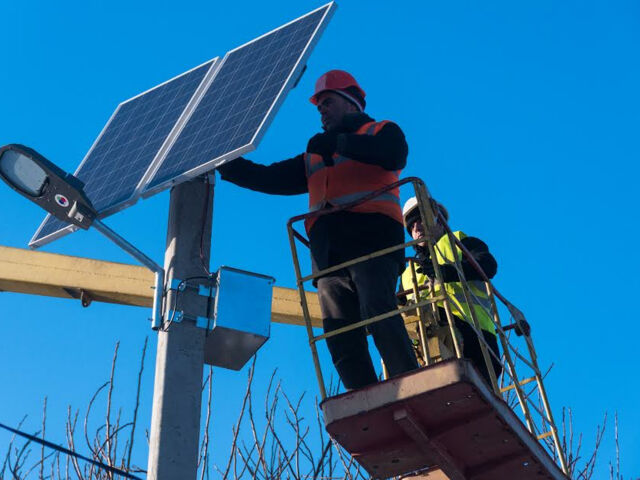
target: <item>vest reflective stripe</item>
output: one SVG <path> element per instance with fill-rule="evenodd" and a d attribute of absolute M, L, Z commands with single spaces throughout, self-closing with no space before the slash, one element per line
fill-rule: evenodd
<path fill-rule="evenodd" d="M 356 161 L 350 158 L 334 153 L 332 157 L 334 165 L 328 167 L 324 163 L 321 155 L 306 152 L 304 156 L 306 174 L 309 193 L 309 211 L 317 211 L 329 205 L 336 206 L 348 204 L 361 199 L 375 191 L 399 181 L 400 171 L 389 171 L 379 166 Z M 348 211 L 363 213 L 383 213 L 402 224 L 402 214 L 398 187 L 371 200 L 351 208 Z M 359 135 L 376 135 L 388 121 L 370 122 L 360 127 L 355 133 Z M 309 219 L 304 223 L 308 234 L 316 219 Z"/>
<path fill-rule="evenodd" d="M 370 135 L 374 135 L 389 121 L 383 121 L 378 123 L 372 122 L 370 125 L 366 130 L 366 134 Z"/>
<path fill-rule="evenodd" d="M 495 334 L 495 328 L 492 315 L 492 305 L 485 288 L 485 283 L 481 281 L 468 281 L 471 299 L 477 319 L 481 328 L 486 331 Z M 449 282 L 444 285 L 445 291 L 450 300 L 451 312 L 459 318 L 473 324 L 469 308 L 465 298 L 461 282 Z M 436 258 L 438 265 L 455 264 L 454 251 L 446 234 L 435 244 Z M 404 290 L 412 289 L 412 279 L 410 266 L 402 273 L 402 285 Z M 428 277 L 422 274 L 416 274 L 419 287 L 423 285 L 428 281 Z M 434 294 L 438 296 L 442 291 L 442 285 L 435 285 Z M 467 236 L 462 232 L 454 232 L 455 237 L 461 240 Z M 455 254 L 458 258 L 462 258 L 462 253 L 456 245 Z M 425 290 L 420 294 L 421 298 L 429 297 L 429 292 Z M 438 307 L 444 307 L 443 302 L 437 302 Z M 408 295 L 409 299 L 413 300 L 413 295 Z"/>
<path fill-rule="evenodd" d="M 372 191 L 365 191 L 363 192 L 357 192 L 359 193 L 345 195 L 341 197 L 334 198 L 331 203 L 335 206 L 348 204 L 349 203 L 354 202 L 372 193 Z M 383 193 L 374 198 L 371 202 L 378 202 L 376 201 L 396 203 L 400 205 L 399 199 L 394 195 L 390 193 Z M 322 203 L 310 206 L 310 211 L 316 211 L 324 207 Z"/>
<path fill-rule="evenodd" d="M 334 165 L 338 165 L 346 161 L 348 161 L 352 160 L 348 158 L 338 154 L 333 155 Z"/>
<path fill-rule="evenodd" d="M 312 175 L 319 170 L 325 167 L 321 156 L 305 153 L 305 166 L 308 177 Z"/>

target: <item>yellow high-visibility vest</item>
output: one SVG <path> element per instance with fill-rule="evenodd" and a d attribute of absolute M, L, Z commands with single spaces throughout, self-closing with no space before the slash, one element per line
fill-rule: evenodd
<path fill-rule="evenodd" d="M 482 329 L 495 335 L 495 327 L 493 321 L 491 304 L 483 281 L 467 281 L 471 295 L 471 299 L 478 322 Z M 444 287 L 450 302 L 452 313 L 461 319 L 473 324 L 469 307 L 466 302 L 461 282 L 446 282 Z M 439 265 L 451 264 L 455 265 L 456 257 L 461 260 L 462 252 L 456 245 L 455 252 L 446 233 L 438 241 L 435 246 L 436 260 Z M 411 269 L 409 265 L 403 273 L 401 281 L 403 290 L 409 290 L 413 288 Z M 422 286 L 430 279 L 422 273 L 416 273 L 418 287 Z M 436 284 L 433 291 L 436 296 L 442 294 L 442 285 Z M 460 231 L 454 232 L 455 237 L 462 241 L 467 235 Z M 423 290 L 420 294 L 421 300 L 430 297 L 430 290 Z M 445 307 L 442 300 L 435 304 L 440 307 Z M 408 300 L 413 300 L 413 294 L 407 296 Z"/>

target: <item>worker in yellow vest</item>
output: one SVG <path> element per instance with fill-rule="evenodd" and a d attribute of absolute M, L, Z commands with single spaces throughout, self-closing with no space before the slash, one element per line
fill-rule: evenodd
<path fill-rule="evenodd" d="M 258 164 L 240 157 L 217 168 L 223 179 L 243 187 L 270 194 L 290 195 L 309 193 L 309 211 L 314 212 L 350 204 L 385 186 L 391 186 L 398 181 L 400 172 L 406 163 L 408 148 L 403 132 L 398 125 L 390 121 L 376 121 L 365 113 L 365 93 L 352 75 L 342 70 L 331 70 L 318 79 L 310 101 L 318 110 L 323 130 L 308 141 L 306 150 L 291 158 L 267 165 Z M 309 238 L 313 267 L 316 272 L 389 247 L 402 244 L 404 240 L 403 219 L 398 186 L 373 200 L 360 203 L 349 208 L 308 219 L 305 225 Z M 396 309 L 397 305 L 395 292 L 398 276 L 404 268 L 404 249 L 396 251 L 328 273 L 317 279 L 318 297 L 322 313 L 325 332 L 330 332 Z M 367 332 L 371 335 L 391 377 L 419 367 L 401 316 L 397 314 L 381 321 L 327 338 L 327 347 L 345 388 L 356 389 L 377 382 L 378 378 L 368 349 Z"/>
<path fill-rule="evenodd" d="M 455 326 L 462 341 L 463 356 L 470 359 L 489 384 L 490 378 L 482 353 L 478 337 L 472 325 L 473 321 L 464 294 L 455 265 L 456 257 L 460 259 L 464 275 L 470 290 L 474 310 L 484 338 L 494 353 L 498 355 L 498 346 L 490 301 L 486 292 L 484 281 L 478 272 L 467 260 L 459 248 L 451 243 L 442 222 L 448 220 L 448 212 L 442 205 L 436 202 L 437 213 L 432 234 L 437 241 L 434 248 L 438 265 L 442 274 L 444 286 L 455 321 Z M 455 231 L 454 235 L 469 250 L 488 278 L 493 278 L 497 271 L 497 262 L 484 242 L 477 238 L 468 236 L 460 231 Z M 419 287 L 431 283 L 437 295 L 443 288 L 435 282 L 434 268 L 427 246 L 423 243 L 415 246 L 417 261 L 417 282 Z M 404 224 L 410 236 L 415 240 L 425 237 L 425 227 L 422 222 L 416 198 L 412 197 L 405 204 L 403 210 Z M 411 269 L 409 265 L 402 274 L 402 290 L 411 290 L 413 285 Z M 497 359 L 490 355 L 497 378 L 503 369 Z M 437 302 L 441 321 L 446 321 L 446 313 L 443 307 L 443 302 Z M 419 294 L 424 298 L 430 295 L 429 290 L 424 290 Z M 408 299 L 412 300 L 413 295 L 408 295 Z"/>

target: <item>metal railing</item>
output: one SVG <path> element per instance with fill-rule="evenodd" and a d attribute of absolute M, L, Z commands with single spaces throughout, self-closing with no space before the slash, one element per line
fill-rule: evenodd
<path fill-rule="evenodd" d="M 456 316 L 468 323 L 476 334 L 494 393 L 502 398 L 514 410 L 519 404 L 523 422 L 531 433 L 544 445 L 566 474 L 568 470 L 565 457 L 554 420 L 531 336 L 531 329 L 523 314 L 497 290 L 473 256 L 455 235 L 444 218 L 434 207 L 434 202 L 422 180 L 416 177 L 409 177 L 371 193 L 357 201 L 308 213 L 291 218 L 287 225 L 298 289 L 314 365 L 322 399 L 328 397 L 316 345 L 318 341 L 383 320 L 392 316 L 413 311 L 417 312 L 418 334 L 424 365 L 430 365 L 435 361 L 428 348 L 428 331 L 439 325 L 446 325 L 455 356 L 460 359 L 464 357 L 455 326 Z M 352 265 L 419 244 L 427 247 L 432 262 L 435 279 L 427 285 L 418 285 L 415 261 L 408 261 L 412 274 L 412 288 L 400 294 L 413 297 L 410 303 L 393 310 L 320 335 L 314 335 L 304 284 Z M 408 183 L 413 186 L 422 222 L 425 227 L 425 237 L 383 249 L 307 275 L 302 275 L 296 241 L 309 248 L 309 241 L 293 227 L 295 223 L 349 210 Z M 444 287 L 443 277 L 436 252 L 445 259 L 437 244 L 439 239 L 432 236 L 436 219 L 443 226 L 451 247 L 456 247 L 461 254 L 454 254 L 455 261 L 451 263 L 459 278 L 456 283 L 461 287 L 468 313 L 458 307 Z M 492 350 L 482 334 L 476 308 L 482 308 L 492 320 L 502 349 L 501 358 Z M 462 258 L 473 268 L 484 282 L 490 306 L 486 308 L 470 287 L 462 268 Z M 507 310 L 511 322 L 503 327 L 498 306 Z M 492 356 L 502 367 L 502 377 L 499 383 L 493 367 Z M 440 309 L 445 311 L 446 323 L 440 318 Z M 526 371 L 525 375 L 518 375 L 517 370 Z"/>

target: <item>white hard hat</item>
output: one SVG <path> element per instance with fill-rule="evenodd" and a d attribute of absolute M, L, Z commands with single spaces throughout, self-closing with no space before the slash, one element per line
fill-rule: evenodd
<path fill-rule="evenodd" d="M 408 229 L 407 220 L 418 206 L 417 198 L 415 196 L 408 199 L 405 203 L 403 209 L 403 219 L 405 227 Z M 448 221 L 449 217 L 449 214 L 446 208 L 440 203 L 434 200 L 433 201 L 434 206 L 438 209 L 440 214 L 444 217 L 445 221 Z"/>
<path fill-rule="evenodd" d="M 410 198 L 405 202 L 403 209 L 403 218 L 405 227 L 407 227 L 407 219 L 408 217 L 418 206 L 417 198 L 415 196 Z"/>

